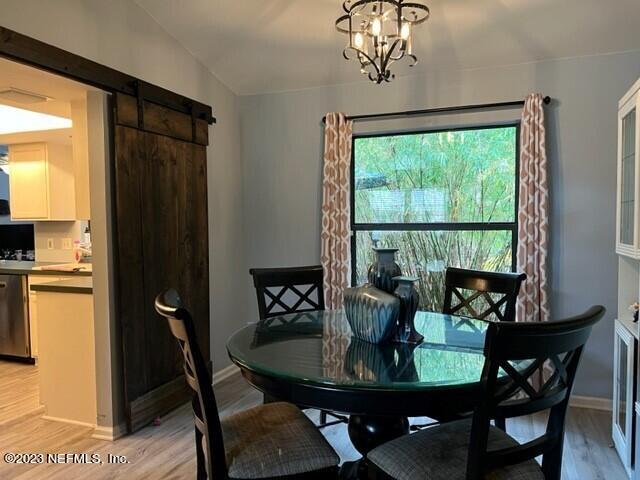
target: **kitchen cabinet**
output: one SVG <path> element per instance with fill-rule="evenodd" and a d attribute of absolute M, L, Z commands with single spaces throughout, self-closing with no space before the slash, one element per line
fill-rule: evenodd
<path fill-rule="evenodd" d="M 617 172 L 617 211 L 616 250 L 618 254 L 640 259 L 640 237 L 639 232 L 640 214 L 640 167 L 638 163 L 640 147 L 640 123 L 637 118 L 640 111 L 640 79 L 623 97 L 618 104 L 618 149 Z"/>
<path fill-rule="evenodd" d="M 53 143 L 29 143 L 9 145 L 9 165 L 10 201 L 11 219 L 16 220 L 22 220 L 45 221 L 49 220 L 68 221 L 75 220 L 75 185 L 72 150 L 70 146 Z"/>
<path fill-rule="evenodd" d="M 38 305 L 36 292 L 31 289 L 31 285 L 50 283 L 68 279 L 73 277 L 63 277 L 48 275 L 28 275 L 28 289 L 29 293 L 28 298 L 29 318 L 30 328 L 31 354 L 33 358 L 38 358 Z"/>
<path fill-rule="evenodd" d="M 38 333 L 40 354 L 38 360 L 39 370 L 40 400 L 45 409 L 43 419 L 82 425 L 95 428 L 97 419 L 95 336 L 93 310 L 93 294 L 89 293 L 77 293 L 71 288 L 68 293 L 53 291 L 36 291 L 39 314 L 39 329 Z M 79 283 L 86 284 L 87 278 Z"/>
<path fill-rule="evenodd" d="M 634 443 L 636 435 L 634 417 L 634 406 L 636 386 L 636 377 L 635 364 L 637 345 L 637 341 L 632 333 L 631 328 L 637 329 L 637 325 L 632 323 L 628 325 L 616 319 L 615 323 L 614 348 L 614 367 L 612 436 L 614 445 L 630 477 L 633 471 Z"/>

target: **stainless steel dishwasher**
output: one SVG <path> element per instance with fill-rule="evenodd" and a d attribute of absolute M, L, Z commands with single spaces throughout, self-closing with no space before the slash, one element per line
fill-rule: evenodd
<path fill-rule="evenodd" d="M 29 324 L 27 275 L 0 275 L 0 358 L 31 361 L 30 332 Z"/>

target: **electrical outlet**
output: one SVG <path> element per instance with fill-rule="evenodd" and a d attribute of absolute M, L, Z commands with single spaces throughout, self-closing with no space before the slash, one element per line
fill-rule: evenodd
<path fill-rule="evenodd" d="M 62 248 L 65 250 L 71 250 L 72 248 L 72 239 L 70 238 L 64 238 L 62 241 Z"/>
<path fill-rule="evenodd" d="M 48 238 L 47 241 L 47 249 L 51 250 L 54 249 L 54 239 L 52 238 Z"/>

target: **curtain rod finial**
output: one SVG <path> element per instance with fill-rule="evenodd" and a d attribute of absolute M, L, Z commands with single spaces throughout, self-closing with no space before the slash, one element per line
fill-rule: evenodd
<path fill-rule="evenodd" d="M 543 100 L 544 104 L 550 104 L 551 102 L 551 97 L 549 96 L 545 96 Z"/>

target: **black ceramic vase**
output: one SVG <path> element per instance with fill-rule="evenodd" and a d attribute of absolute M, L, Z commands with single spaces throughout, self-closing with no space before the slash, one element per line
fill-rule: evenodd
<path fill-rule="evenodd" d="M 393 294 L 396 288 L 396 283 L 393 278 L 403 275 L 400 267 L 395 260 L 395 255 L 398 249 L 390 248 L 374 248 L 376 255 L 376 262 L 369 267 L 368 272 L 368 279 L 369 283 L 379 289 L 388 293 Z"/>
<path fill-rule="evenodd" d="M 344 292 L 344 307 L 346 316 L 354 337 L 374 344 L 383 343 L 393 337 L 400 309 L 400 302 L 398 298 L 371 285 L 367 284 L 359 287 L 347 288 Z"/>
<path fill-rule="evenodd" d="M 419 279 L 416 277 L 407 277 L 399 276 L 392 279 L 397 283 L 397 287 L 393 294 L 400 300 L 400 310 L 396 332 L 394 337 L 394 341 L 402 343 L 417 344 L 423 341 L 424 337 L 416 330 L 414 322 L 419 303 L 419 294 L 415 287 L 415 282 Z"/>

